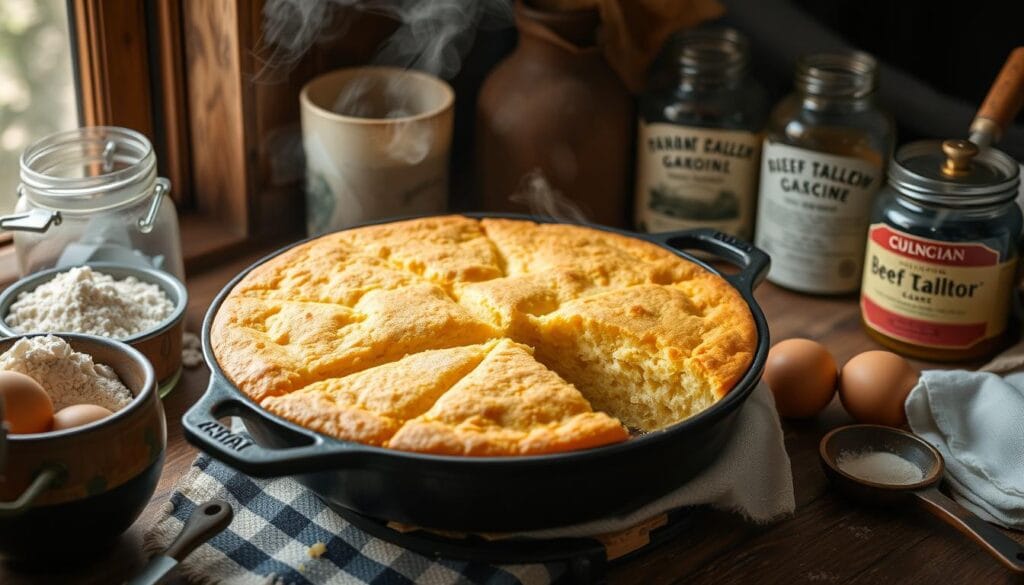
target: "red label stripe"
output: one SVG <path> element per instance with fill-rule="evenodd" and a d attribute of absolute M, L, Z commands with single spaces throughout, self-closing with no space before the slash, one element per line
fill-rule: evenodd
<path fill-rule="evenodd" d="M 913 236 L 894 230 L 885 225 L 872 227 L 870 234 L 871 240 L 882 248 L 898 255 L 918 261 L 947 266 L 977 267 L 995 265 L 999 263 L 999 255 L 997 251 L 980 244 L 949 243 Z"/>

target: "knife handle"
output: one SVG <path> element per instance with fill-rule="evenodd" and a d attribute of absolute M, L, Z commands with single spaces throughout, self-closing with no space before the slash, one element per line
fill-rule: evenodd
<path fill-rule="evenodd" d="M 190 516 L 179 534 L 163 554 L 180 562 L 196 548 L 226 528 L 230 523 L 233 517 L 233 509 L 228 502 L 218 499 L 213 499 L 197 506 Z"/>
<path fill-rule="evenodd" d="M 1024 47 L 1018 47 L 1012 51 L 971 124 L 970 130 L 971 140 L 980 146 L 986 146 L 998 142 L 1006 128 L 1011 124 L 1024 103 Z"/>

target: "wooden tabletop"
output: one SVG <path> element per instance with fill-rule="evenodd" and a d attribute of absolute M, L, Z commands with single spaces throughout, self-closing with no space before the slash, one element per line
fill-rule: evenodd
<path fill-rule="evenodd" d="M 694 513 L 688 530 L 669 543 L 610 569 L 610 583 L 627 585 L 681 583 L 817 583 L 1024 584 L 1024 577 L 1013 575 L 966 538 L 935 519 L 912 509 L 879 510 L 862 508 L 831 491 L 819 466 L 816 449 L 821 436 L 831 428 L 851 421 L 836 400 L 822 415 L 812 421 L 784 422 L 786 445 L 791 460 L 797 506 L 794 517 L 769 526 L 752 526 L 729 514 L 707 510 Z M 188 469 L 197 451 L 183 439 L 179 417 L 204 392 L 209 372 L 203 367 L 185 372 L 182 382 L 165 400 L 168 429 L 167 456 L 163 473 L 152 502 L 110 553 L 83 567 L 66 567 L 56 558 L 44 567 L 16 567 L 0 564 L 0 583 L 12 585 L 26 583 L 119 583 L 131 576 L 146 562 L 141 546 L 143 533 L 154 521 L 177 481 Z M 770 322 L 773 341 L 799 336 L 817 339 L 830 347 L 840 365 L 860 351 L 879 348 L 861 331 L 855 298 L 828 299 L 795 295 L 765 283 L 756 294 Z M 214 296 L 229 279 L 261 255 L 261 251 L 189 278 L 190 301 L 186 329 L 198 333 L 205 310 Z M 1008 532 L 1015 539 L 1024 543 L 1024 534 Z M 935 367 L 918 361 L 920 367 Z"/>

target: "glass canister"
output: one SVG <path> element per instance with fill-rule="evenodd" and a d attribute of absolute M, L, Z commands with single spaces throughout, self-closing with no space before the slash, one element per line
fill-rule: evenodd
<path fill-rule="evenodd" d="M 884 179 L 884 169 L 894 146 L 894 128 L 891 118 L 876 106 L 877 64 L 868 54 L 854 52 L 842 54 L 818 54 L 803 58 L 798 65 L 794 93 L 782 100 L 771 115 L 763 148 L 757 222 L 756 244 L 773 256 L 768 280 L 799 292 L 836 295 L 854 293 L 860 286 L 864 241 L 875 196 Z"/>
<path fill-rule="evenodd" d="M 137 131 L 116 127 L 85 127 L 48 136 L 30 145 L 21 155 L 19 197 L 14 214 L 0 218 L 0 228 L 14 232 L 14 243 L 20 271 L 25 274 L 52 267 L 71 267 L 87 262 L 110 262 L 159 268 L 184 281 L 180 237 L 176 212 L 169 197 L 170 181 L 157 175 L 156 155 L 149 140 Z"/>
<path fill-rule="evenodd" d="M 637 151 L 636 224 L 641 231 L 658 232 L 698 227 L 710 227 L 746 239 L 752 238 L 756 204 L 761 134 L 768 112 L 767 99 L 763 89 L 750 78 L 748 69 L 749 49 L 745 38 L 734 29 L 700 29 L 681 33 L 669 42 L 652 76 L 655 80 L 650 91 L 640 98 Z"/>
<path fill-rule="evenodd" d="M 1015 201 L 1020 183 L 1018 163 L 993 147 L 981 149 L 966 140 L 912 142 L 898 150 L 889 172 L 889 182 L 879 195 L 867 241 L 861 298 L 862 323 L 869 335 L 887 347 L 909 356 L 936 361 L 957 361 L 987 358 L 1006 345 L 1010 333 L 1022 221 L 1022 213 Z"/>

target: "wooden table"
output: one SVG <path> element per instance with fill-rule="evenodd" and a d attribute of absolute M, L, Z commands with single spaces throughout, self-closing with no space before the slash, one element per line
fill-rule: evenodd
<path fill-rule="evenodd" d="M 611 567 L 610 582 L 616 584 L 707 583 L 819 583 L 1024 584 L 1024 578 L 1012 575 L 968 539 L 927 515 L 909 510 L 877 510 L 860 508 L 830 491 L 817 459 L 817 442 L 826 431 L 850 420 L 836 400 L 819 418 L 803 422 L 784 422 L 786 445 L 791 459 L 797 506 L 794 517 L 770 526 L 752 526 L 729 514 L 707 510 L 694 513 L 691 529 L 676 539 L 629 562 Z M 0 584 L 40 583 L 119 583 L 135 573 L 145 561 L 141 548 L 143 532 L 152 524 L 171 493 L 174 484 L 188 469 L 197 451 L 183 440 L 179 421 L 182 414 L 206 388 L 207 369 L 186 370 L 182 382 L 165 401 L 168 424 L 168 448 L 164 471 L 154 498 L 143 514 L 109 554 L 84 567 L 63 568 L 57 557 L 45 567 L 16 567 L 0 565 Z M 757 295 L 769 319 L 774 341 L 797 336 L 821 340 L 831 349 L 840 364 L 857 353 L 878 347 L 861 332 L 855 300 L 804 297 L 764 284 Z M 262 250 L 188 279 L 191 297 L 186 330 L 199 331 L 205 310 L 222 285 L 261 254 Z M 1016 539 L 1024 543 L 1024 534 L 1010 533 Z M 934 365 L 917 362 L 922 368 Z"/>

